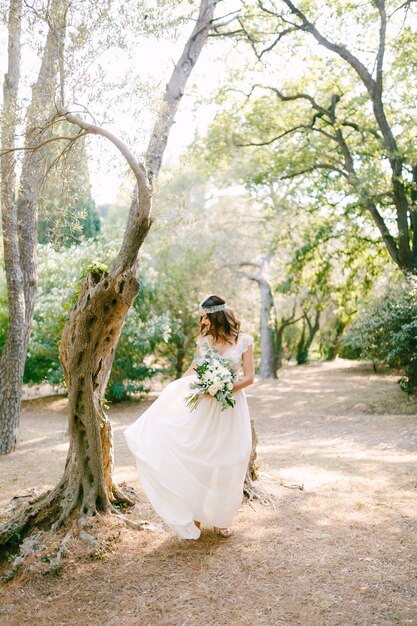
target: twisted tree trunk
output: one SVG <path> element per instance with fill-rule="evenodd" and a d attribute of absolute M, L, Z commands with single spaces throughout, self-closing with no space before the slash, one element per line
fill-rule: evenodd
<path fill-rule="evenodd" d="M 131 271 L 104 273 L 100 276 L 91 272 L 84 283 L 77 303 L 64 329 L 60 349 L 60 356 L 68 388 L 70 448 L 60 490 L 61 509 L 58 524 L 66 519 L 75 507 L 80 508 L 82 515 L 87 516 L 107 511 L 110 505 L 121 496 L 112 483 L 113 462 L 111 426 L 103 408 L 100 387 L 102 376 L 106 374 L 103 364 L 117 343 L 125 317 L 137 294 L 139 286 Z M 150 220 L 143 220 L 144 234 L 149 230 Z"/>

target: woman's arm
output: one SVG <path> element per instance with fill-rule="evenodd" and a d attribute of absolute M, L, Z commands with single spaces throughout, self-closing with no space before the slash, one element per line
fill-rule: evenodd
<path fill-rule="evenodd" d="M 235 392 L 240 390 L 250 385 L 254 382 L 254 376 L 255 372 L 253 351 L 253 347 L 251 344 L 243 354 L 242 358 L 243 370 L 243 377 L 238 380 L 234 385 L 232 391 Z"/>

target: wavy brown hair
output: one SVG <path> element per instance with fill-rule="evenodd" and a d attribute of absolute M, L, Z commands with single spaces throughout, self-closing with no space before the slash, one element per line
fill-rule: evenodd
<path fill-rule="evenodd" d="M 215 341 L 220 340 L 226 343 L 231 343 L 236 342 L 240 331 L 240 322 L 236 317 L 234 313 L 229 307 L 224 310 L 213 313 L 206 313 L 207 316 L 211 324 L 210 329 L 207 331 L 201 322 L 201 316 L 199 331 L 200 335 L 211 335 Z M 213 306 L 225 304 L 225 300 L 221 296 L 211 295 L 202 302 L 202 306 Z"/>

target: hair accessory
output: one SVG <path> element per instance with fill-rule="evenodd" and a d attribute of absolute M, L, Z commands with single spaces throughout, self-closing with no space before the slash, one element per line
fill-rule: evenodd
<path fill-rule="evenodd" d="M 200 303 L 199 308 L 205 313 L 213 313 L 217 312 L 224 311 L 227 307 L 226 303 L 210 306 L 203 306 L 203 304 L 204 300 Z"/>

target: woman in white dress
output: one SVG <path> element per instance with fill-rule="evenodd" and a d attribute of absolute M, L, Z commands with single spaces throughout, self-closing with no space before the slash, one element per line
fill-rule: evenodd
<path fill-rule="evenodd" d="M 243 374 L 233 386 L 235 406 L 222 411 L 220 402 L 211 396 L 202 393 L 195 410 L 190 411 L 184 398 L 191 393 L 189 386 L 196 378 L 194 360 L 181 379 L 175 380 L 166 386 L 156 401 L 130 426 L 124 431 L 128 446 L 135 457 L 140 481 L 153 507 L 171 529 L 182 539 L 199 539 L 201 523 L 213 526 L 225 537 L 230 536 L 232 520 L 242 501 L 243 485 L 251 449 L 251 433 L 250 418 L 244 388 L 252 384 L 254 378 L 253 337 L 240 331 L 240 323 L 221 297 L 213 295 L 204 299 L 200 305 L 200 331 L 197 340 L 196 356 L 204 356 L 209 348 L 233 360 L 237 370 L 243 369 Z"/>

